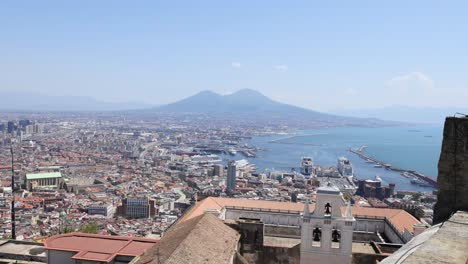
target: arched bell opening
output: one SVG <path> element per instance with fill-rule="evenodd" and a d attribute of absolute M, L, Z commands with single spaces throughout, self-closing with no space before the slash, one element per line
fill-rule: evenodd
<path fill-rule="evenodd" d="M 312 246 L 315 247 L 321 247 L 321 243 L 322 233 L 321 229 L 318 227 L 316 227 L 312 232 L 312 238 L 313 238 L 312 242 Z"/>
<path fill-rule="evenodd" d="M 331 247 L 334 248 L 340 248 L 341 238 L 341 234 L 340 230 L 336 229 L 333 229 L 332 232 L 331 236 L 332 238 L 332 243 Z"/>
<path fill-rule="evenodd" d="M 330 203 L 326 203 L 324 210 L 324 215 L 327 216 L 331 216 L 331 209 L 332 207 Z"/>

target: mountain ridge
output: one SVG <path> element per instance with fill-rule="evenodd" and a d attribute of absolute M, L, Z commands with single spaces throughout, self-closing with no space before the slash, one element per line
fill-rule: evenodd
<path fill-rule="evenodd" d="M 385 121 L 373 118 L 359 118 L 336 115 L 325 113 L 280 102 L 273 100 L 259 92 L 251 89 L 243 89 L 230 94 L 223 95 L 207 90 L 202 91 L 178 101 L 165 105 L 153 108 L 152 111 L 162 113 L 195 113 L 230 118 L 235 118 L 244 120 L 257 121 L 265 123 L 271 122 L 277 124 L 293 124 L 296 126 L 302 123 L 306 126 L 372 126 L 395 125 L 399 122 Z"/>

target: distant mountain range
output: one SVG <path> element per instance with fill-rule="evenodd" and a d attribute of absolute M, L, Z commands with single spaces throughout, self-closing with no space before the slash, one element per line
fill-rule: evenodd
<path fill-rule="evenodd" d="M 97 100 L 91 97 L 71 96 L 54 96 L 31 93 L 15 92 L 0 92 L 0 111 L 27 111 L 32 112 L 54 111 L 58 112 L 71 111 L 90 111 L 94 112 L 107 111 L 132 111 L 136 114 L 143 114 L 147 117 L 156 114 L 163 114 L 167 113 L 184 114 L 188 113 L 209 115 L 231 119 L 236 118 L 253 122 L 260 120 L 265 121 L 272 120 L 275 124 L 294 123 L 297 127 L 302 123 L 307 124 L 318 124 L 326 126 L 354 126 L 358 125 L 375 126 L 398 124 L 398 122 L 415 123 L 428 123 L 441 124 L 446 116 L 450 116 L 458 112 L 468 114 L 468 108 L 430 108 L 399 106 L 395 106 L 376 109 L 359 110 L 341 109 L 336 110 L 331 113 L 324 113 L 275 101 L 254 90 L 244 89 L 228 95 L 221 95 L 211 91 L 203 91 L 176 102 L 156 107 L 145 103 L 137 102 L 109 103 Z M 344 112 L 346 116 L 342 116 Z"/>
<path fill-rule="evenodd" d="M 152 106 L 150 105 L 138 102 L 113 103 L 100 101 L 91 97 L 73 96 L 53 96 L 40 94 L 21 92 L 0 92 L 0 111 L 78 111 L 107 111 L 128 110 L 149 108 Z"/>
<path fill-rule="evenodd" d="M 318 115 L 322 115 L 321 113 L 290 105 L 277 102 L 254 90 L 248 89 L 244 89 L 228 95 L 222 95 L 209 91 L 203 91 L 177 102 L 154 108 L 155 111 L 172 112 L 182 112 L 216 114 L 235 113 L 239 114 L 246 113 L 251 113 L 255 112 L 256 114 L 267 113 L 297 114 Z"/>
<path fill-rule="evenodd" d="M 282 121 L 289 124 L 293 123 L 299 125 L 302 123 L 307 126 L 307 124 L 320 124 L 323 126 L 334 126 L 338 125 L 342 126 L 365 125 L 376 126 L 394 124 L 397 122 L 389 122 L 371 118 L 358 118 L 327 114 L 275 101 L 254 90 L 248 89 L 244 89 L 228 95 L 222 95 L 209 91 L 203 91 L 194 95 L 174 103 L 168 104 L 151 109 L 156 112 L 179 113 L 197 113 L 218 116 L 222 115 L 231 118 L 239 118 L 245 120 L 261 120 Z"/>
<path fill-rule="evenodd" d="M 369 109 L 338 109 L 333 111 L 333 113 L 346 113 L 352 116 L 364 118 L 373 117 L 386 120 L 396 120 L 404 122 L 417 123 L 438 124 L 442 124 L 447 116 L 454 116 L 457 112 L 461 113 L 468 114 L 468 106 L 464 108 L 456 107 L 414 107 L 398 105 L 381 108 Z"/>

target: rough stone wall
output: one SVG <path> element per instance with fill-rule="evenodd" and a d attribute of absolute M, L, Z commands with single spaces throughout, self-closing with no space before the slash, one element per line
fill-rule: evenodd
<path fill-rule="evenodd" d="M 446 119 L 443 134 L 443 140 L 440 158 L 438 165 L 438 200 L 435 206 L 434 215 L 434 224 L 442 222 L 446 220 L 454 213 L 458 210 L 468 210 L 468 118 L 447 117 Z"/>

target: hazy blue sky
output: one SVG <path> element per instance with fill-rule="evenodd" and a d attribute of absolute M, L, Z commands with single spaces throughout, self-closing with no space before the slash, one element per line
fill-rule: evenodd
<path fill-rule="evenodd" d="M 275 99 L 313 109 L 324 110 L 347 107 L 352 108 L 368 108 L 395 104 L 425 106 L 468 106 L 468 1 L 271 1 L 191 1 L 21 1 L 0 1 L 0 91 L 32 91 L 52 95 L 85 95 L 108 101 L 136 100 L 154 104 L 168 103 L 203 90 L 227 93 L 244 88 L 255 89 Z"/>

